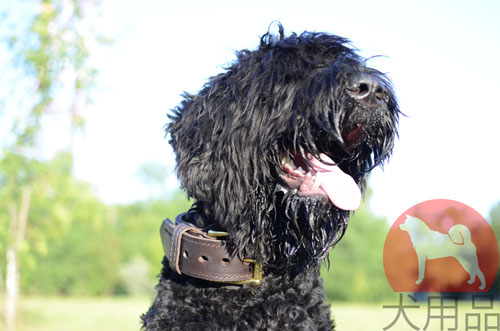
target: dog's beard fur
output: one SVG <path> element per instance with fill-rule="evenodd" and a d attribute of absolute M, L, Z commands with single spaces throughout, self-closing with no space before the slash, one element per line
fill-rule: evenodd
<path fill-rule="evenodd" d="M 296 271 L 300 271 L 300 268 L 309 266 L 311 262 L 320 260 L 326 256 L 331 248 L 342 238 L 347 226 L 348 212 L 340 210 L 332 205 L 329 201 L 323 198 L 311 197 L 301 197 L 288 191 L 282 195 L 278 193 L 277 200 L 281 200 L 278 209 L 284 211 L 284 215 L 281 215 L 273 228 L 278 246 L 274 251 L 269 251 L 269 256 L 279 251 L 279 256 L 273 256 L 273 260 L 277 262 L 275 267 L 280 266 L 285 269 L 291 271 L 299 267 Z"/>
<path fill-rule="evenodd" d="M 349 212 L 337 208 L 324 197 L 300 196 L 294 193 L 282 179 L 282 157 L 296 153 L 309 153 L 318 159 L 322 152 L 327 155 L 363 189 L 368 172 L 386 160 L 390 155 L 397 132 L 396 128 L 399 109 L 389 81 L 382 73 L 366 67 L 362 58 L 346 45 L 348 41 L 340 37 L 324 34 L 306 33 L 285 38 L 280 30 L 280 36 L 264 35 L 259 50 L 238 52 L 238 61 L 229 67 L 227 72 L 212 78 L 197 95 L 185 95 L 185 99 L 170 117 L 172 121 L 167 127 L 177 158 L 177 172 L 188 195 L 197 201 L 185 219 L 203 227 L 212 225 L 221 230 L 229 232 L 232 245 L 229 249 L 242 258 L 247 257 L 255 258 L 264 265 L 268 272 L 299 271 L 322 259 L 341 237 L 346 229 Z M 387 92 L 383 105 L 377 108 L 367 109 L 348 95 L 346 88 L 348 78 L 360 73 L 376 76 Z M 358 127 L 362 128 L 355 140 L 349 141 L 349 133 Z"/>

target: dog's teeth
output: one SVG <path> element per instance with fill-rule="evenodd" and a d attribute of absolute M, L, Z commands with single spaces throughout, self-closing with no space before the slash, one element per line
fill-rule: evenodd
<path fill-rule="evenodd" d="M 298 191 L 298 189 L 294 189 L 293 192 L 294 193 L 296 194 Z"/>
<path fill-rule="evenodd" d="M 292 164 L 288 156 L 284 155 L 282 158 L 281 163 L 282 166 L 287 165 L 291 166 Z"/>

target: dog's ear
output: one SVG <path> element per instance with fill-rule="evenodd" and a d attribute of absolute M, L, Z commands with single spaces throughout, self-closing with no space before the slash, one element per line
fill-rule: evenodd
<path fill-rule="evenodd" d="M 269 156 L 277 153 L 261 150 L 266 144 L 262 141 L 267 138 L 264 131 L 275 132 L 280 131 L 264 126 L 257 126 L 255 122 L 266 121 L 264 113 L 254 121 L 249 115 L 253 110 L 243 114 L 241 110 L 243 101 L 239 98 L 234 99 L 227 96 L 229 85 L 225 83 L 226 76 L 219 76 L 212 79 L 197 96 L 185 95 L 184 100 L 169 117 L 171 121 L 165 128 L 170 137 L 170 142 L 176 155 L 176 170 L 182 186 L 190 197 L 207 207 L 205 216 L 218 223 L 231 235 L 242 256 L 255 256 L 254 248 L 258 239 L 255 230 L 263 219 L 269 207 L 262 202 L 262 196 L 270 196 L 273 192 L 263 192 L 271 188 L 261 184 L 270 180 L 271 161 L 279 164 L 280 159 L 269 161 Z M 276 141 L 275 137 L 269 137 L 269 141 Z M 257 138 L 258 143 L 248 140 Z"/>
<path fill-rule="evenodd" d="M 210 110 L 206 109 L 207 103 L 203 95 L 195 95 L 185 94 L 184 99 L 178 107 L 173 110 L 173 114 L 169 116 L 170 122 L 166 126 L 166 134 L 170 137 L 169 141 L 175 153 L 176 159 L 176 171 L 182 187 L 190 198 L 207 206 L 213 206 L 217 195 L 222 193 L 216 183 L 222 176 L 223 162 L 214 150 L 222 127 L 216 127 L 215 121 L 210 115 Z M 214 215 L 204 215 L 210 217 Z"/>
<path fill-rule="evenodd" d="M 212 142 L 206 138 L 211 136 L 210 129 L 210 123 L 204 111 L 196 101 L 196 96 L 186 95 L 184 100 L 174 111 L 169 117 L 171 121 L 166 127 L 166 132 L 170 137 L 169 141 L 176 155 L 176 168 L 178 177 L 181 181 L 181 185 L 186 191 L 189 197 L 197 200 L 206 201 L 211 198 L 204 195 L 209 192 L 206 187 L 206 177 L 209 169 L 205 169 L 209 163 L 207 159 L 211 156 L 206 152 Z"/>

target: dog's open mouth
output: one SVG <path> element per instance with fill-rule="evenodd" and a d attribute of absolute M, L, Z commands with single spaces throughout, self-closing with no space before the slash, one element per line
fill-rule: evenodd
<path fill-rule="evenodd" d="M 363 131 L 362 125 L 358 124 L 349 130 L 346 130 L 342 136 L 347 146 L 350 147 L 355 144 L 358 139 L 361 135 Z"/>
<path fill-rule="evenodd" d="M 282 166 L 283 172 L 282 177 L 290 189 L 300 196 L 322 196 L 326 197 L 337 207 L 344 210 L 356 210 L 359 206 L 361 199 L 361 191 L 352 177 L 344 172 L 337 166 L 333 160 L 323 153 L 319 154 L 319 159 L 315 157 L 310 153 L 297 152 L 283 157 L 282 162 Z"/>

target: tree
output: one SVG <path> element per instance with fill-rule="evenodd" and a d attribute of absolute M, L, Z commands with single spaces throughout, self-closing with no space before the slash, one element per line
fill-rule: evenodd
<path fill-rule="evenodd" d="M 94 196 L 89 185 L 74 178 L 71 174 L 71 156 L 67 153 L 61 152 L 45 165 L 52 175 L 47 175 L 43 188 L 46 192 L 41 191 L 41 188 L 34 191 L 30 212 L 29 233 L 27 233 L 25 247 L 29 248 L 28 252 L 24 251 L 20 258 L 20 265 L 23 271 L 20 278 L 20 284 L 25 294 L 61 295 L 93 295 L 112 294 L 118 281 L 118 272 L 120 261 L 120 250 L 115 228 L 110 216 L 110 209 Z"/>
<path fill-rule="evenodd" d="M 33 7 L 26 8 L 25 4 L 10 4 L 14 7 L 8 12 L 4 14 L 2 40 L 7 46 L 16 69 L 15 78 L 1 85 L 14 86 L 12 95 L 1 102 L 3 106 L 3 119 L 12 122 L 10 135 L 2 140 L 2 150 L 0 156 L 0 222 L 6 225 L 7 233 L 1 233 L 3 243 L 1 251 L 6 255 L 5 273 L 6 321 L 7 330 L 14 330 L 19 292 L 19 256 L 33 247 L 25 241 L 27 231 L 32 225 L 31 207 L 35 200 L 51 194 L 56 174 L 52 170 L 39 152 L 43 145 L 40 139 L 43 119 L 53 110 L 55 97 L 62 93 L 72 95 L 64 111 L 68 116 L 72 135 L 85 124 L 79 111 L 80 101 L 85 100 L 95 76 L 95 71 L 88 66 L 89 53 L 88 48 L 89 38 L 96 36 L 91 33 L 83 34 L 80 28 L 85 19 L 83 1 L 73 0 L 36 0 Z M 19 28 L 19 16 L 21 12 L 23 18 L 30 17 L 26 26 Z M 71 164 L 70 154 L 66 153 L 67 163 Z M 33 228 L 30 232 L 35 233 L 41 229 Z M 71 138 L 67 151 L 71 150 Z M 12 112 L 7 116 L 6 110 Z"/>

